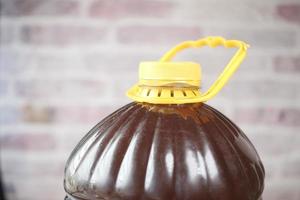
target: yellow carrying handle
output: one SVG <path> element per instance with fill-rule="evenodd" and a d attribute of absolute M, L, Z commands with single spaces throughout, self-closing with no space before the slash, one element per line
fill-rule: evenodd
<path fill-rule="evenodd" d="M 213 48 L 222 45 L 227 48 L 239 48 L 238 50 L 224 69 L 223 71 L 217 79 L 207 91 L 202 95 L 198 101 L 206 101 L 210 99 L 216 95 L 220 91 L 240 65 L 244 58 L 245 58 L 247 49 L 250 46 L 244 42 L 236 40 L 226 40 L 221 37 L 207 37 L 202 39 L 194 41 L 186 41 L 181 43 L 174 47 L 165 54 L 160 60 L 160 62 L 167 62 L 171 60 L 175 56 L 177 52 L 181 51 L 187 48 L 198 48 L 202 47 L 206 45 Z"/>

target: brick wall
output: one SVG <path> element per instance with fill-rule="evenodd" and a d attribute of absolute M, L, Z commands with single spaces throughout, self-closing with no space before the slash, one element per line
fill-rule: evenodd
<path fill-rule="evenodd" d="M 300 21 L 300 0 L 247 0 L 207 1 L 151 0 L 121 0 L 117 1 L 91 0 L 1 0 L 0 95 L 1 167 L 9 200 L 50 200 L 63 199 L 64 193 L 62 185 L 64 164 L 71 150 L 78 141 L 93 125 L 115 109 L 130 101 L 123 94 L 137 79 L 138 62 L 142 60 L 156 60 L 168 49 L 182 40 L 195 39 L 209 35 L 220 35 L 228 38 L 244 40 L 251 45 L 247 59 L 233 78 L 220 94 L 209 103 L 234 120 L 247 134 L 258 149 L 267 171 L 264 200 L 300 200 L 300 194 Z M 205 49 L 184 52 L 177 58 L 183 60 L 193 60 L 202 64 L 204 75 L 204 87 L 206 89 L 235 51 L 221 48 L 213 49 Z"/>

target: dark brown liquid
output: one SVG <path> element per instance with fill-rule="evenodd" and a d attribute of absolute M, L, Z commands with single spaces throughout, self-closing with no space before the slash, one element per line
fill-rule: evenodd
<path fill-rule="evenodd" d="M 106 118 L 92 129 L 80 142 L 72 153 L 66 165 L 64 187 L 70 199 L 140 200 L 260 200 L 264 186 L 264 168 L 254 147 L 242 131 L 226 117 L 216 110 L 202 103 L 177 105 L 159 105 L 132 103 L 121 108 Z"/>

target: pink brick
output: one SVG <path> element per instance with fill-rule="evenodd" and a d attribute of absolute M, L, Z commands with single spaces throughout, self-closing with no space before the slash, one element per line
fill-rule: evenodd
<path fill-rule="evenodd" d="M 35 177 L 48 176 L 53 176 L 58 178 L 63 177 L 64 166 L 66 161 L 66 160 L 57 159 L 53 160 L 48 159 L 44 157 L 44 158 L 41 157 L 37 160 L 30 159 L 26 158 L 14 158 L 12 154 L 12 157 L 8 159 L 5 159 L 5 162 L 3 162 L 2 167 L 2 171 L 8 176 L 30 177 L 37 176 Z M 7 155 L 10 152 L 6 152 Z"/>
<path fill-rule="evenodd" d="M 138 48 L 132 53 L 121 52 L 119 51 L 107 53 L 92 53 L 84 55 L 84 64 L 86 68 L 86 70 L 104 72 L 109 73 L 118 71 L 117 72 L 120 74 L 127 73 L 125 74 L 132 73 L 137 74 L 138 67 L 140 62 L 144 60 L 156 60 L 160 57 L 162 53 L 158 51 L 156 52 L 158 53 L 140 53 L 138 49 Z M 121 76 L 127 79 L 127 75 L 125 76 Z M 137 76 L 133 77 L 137 79 Z"/>
<path fill-rule="evenodd" d="M 52 134 L 46 133 L 37 133 L 39 134 L 33 133 L 18 133 L 20 134 L 14 133 L 2 133 L 0 137 L 1 137 L 0 144 L 2 150 L 11 150 L 30 151 L 51 150 L 55 148 L 56 144 L 55 139 Z"/>
<path fill-rule="evenodd" d="M 299 184 L 291 184 L 287 185 L 286 182 L 280 183 L 281 180 L 279 178 L 278 183 L 274 183 L 274 181 L 271 182 L 275 185 L 266 185 L 263 195 L 263 200 L 299 200 L 300 198 Z"/>
<path fill-rule="evenodd" d="M 53 121 L 54 109 L 50 107 L 39 107 L 30 105 L 26 105 L 22 107 L 22 121 L 29 123 L 49 123 Z"/>
<path fill-rule="evenodd" d="M 4 49 L 3 47 L 3 51 L 0 52 L 0 76 L 9 77 L 19 75 L 26 71 L 27 67 L 31 66 L 33 63 L 33 59 L 34 55 L 25 52 L 21 52 L 14 50 L 8 50 L 8 48 Z"/>
<path fill-rule="evenodd" d="M 237 123 L 263 124 L 283 126 L 300 126 L 300 110 L 296 108 L 282 108 L 266 107 L 262 108 L 256 107 L 252 107 L 254 108 L 239 108 L 235 111 L 234 118 Z"/>
<path fill-rule="evenodd" d="M 300 55 L 298 56 L 276 56 L 273 60 L 273 66 L 274 70 L 278 72 L 291 73 L 299 73 L 300 71 Z"/>
<path fill-rule="evenodd" d="M 287 161 L 285 161 L 285 165 L 283 167 L 282 165 L 282 170 L 281 172 L 283 177 L 290 178 L 292 178 L 300 180 L 300 158 L 295 158 Z M 289 143 L 288 147 L 290 145 Z M 292 141 L 291 139 L 290 141 Z"/>
<path fill-rule="evenodd" d="M 78 14 L 79 10 L 79 8 L 78 1 L 70 0 L 53 0 L 49 1 L 45 0 L 11 0 L 7 1 L 2 1 L 1 4 L 2 7 L 1 12 L 3 15 L 14 16 L 22 16 L 43 15 L 53 16 L 62 15 L 73 15 Z"/>
<path fill-rule="evenodd" d="M 15 106 L 7 105 L 2 105 L 0 108 L 0 123 L 3 127 L 3 125 L 11 124 L 15 124 L 15 125 L 21 121 L 21 113 L 19 109 Z"/>
<path fill-rule="evenodd" d="M 275 164 L 277 164 L 274 160 L 276 156 L 283 156 L 291 154 L 297 154 L 299 148 L 300 136 L 296 133 L 286 133 L 284 132 L 280 133 L 273 131 L 269 130 L 271 131 L 261 132 L 261 131 L 253 134 L 251 131 L 251 133 L 245 132 L 245 134 L 249 137 L 251 141 L 254 145 L 261 156 L 262 156 L 263 162 L 265 158 L 269 168 L 289 168 L 289 166 L 288 165 L 284 166 L 279 166 Z M 272 166 L 271 164 L 275 165 L 277 166 Z M 290 168 L 293 169 L 292 165 Z M 267 173 L 271 173 L 273 172 L 269 172 Z"/>
<path fill-rule="evenodd" d="M 128 43 L 145 44 L 158 45 L 162 43 L 164 44 L 169 43 L 180 42 L 184 40 L 191 40 L 200 38 L 202 35 L 202 31 L 197 27 L 193 27 L 171 26 L 152 26 L 137 25 L 133 26 L 128 26 L 122 27 L 118 29 L 117 38 L 120 43 Z"/>
<path fill-rule="evenodd" d="M 17 68 L 19 68 L 18 62 L 20 58 L 19 56 L 20 55 L 15 52 L 5 51 L 1 51 L 0 56 L 0 74 L 3 76 L 8 74 L 10 75 L 15 73 Z"/>
<path fill-rule="evenodd" d="M 68 154 L 65 155 L 69 156 L 70 154 L 76 146 L 81 140 L 88 132 L 90 130 L 95 126 L 97 122 L 91 122 L 93 123 L 86 124 L 82 128 L 70 131 L 64 131 L 62 135 L 61 133 L 60 142 L 61 142 L 60 149 L 61 149 Z M 71 125 L 70 123 L 69 125 Z"/>
<path fill-rule="evenodd" d="M 100 43 L 104 38 L 106 34 L 106 29 L 102 27 L 92 27 L 84 25 L 75 26 L 71 25 L 32 25 L 22 27 L 21 32 L 21 38 L 22 42 L 26 44 L 45 45 L 55 45 L 59 46 L 85 44 L 94 44 L 98 42 Z"/>
<path fill-rule="evenodd" d="M 287 21 L 292 22 L 300 23 L 300 4 L 298 3 L 285 3 L 287 4 L 282 4 L 277 6 L 276 12 L 279 17 Z"/>
<path fill-rule="evenodd" d="M 0 44 L 3 45 L 8 45 L 12 43 L 16 40 L 15 34 L 16 30 L 16 29 L 17 28 L 12 25 L 6 24 L 2 24 L 1 22 L 0 27 L 1 32 L 0 37 Z"/>
<path fill-rule="evenodd" d="M 255 26 L 253 26 L 253 29 L 231 28 L 210 28 L 205 34 L 212 35 L 217 34 L 222 36 L 228 39 L 236 39 L 244 41 L 250 44 L 251 48 L 249 48 L 249 52 L 253 51 L 260 48 L 260 49 L 277 48 L 292 48 L 296 47 L 297 42 L 297 38 L 298 32 L 290 29 L 277 28 L 273 28 L 255 29 Z"/>
<path fill-rule="evenodd" d="M 97 98 L 105 96 L 108 89 L 104 82 L 100 80 L 59 80 L 50 80 L 35 79 L 31 80 L 17 81 L 15 90 L 17 95 L 21 97 L 28 98 L 38 98 L 42 99 L 49 98 L 64 98 L 68 97 L 77 98 L 81 98 L 83 99 L 92 97 Z"/>
<path fill-rule="evenodd" d="M 93 124 L 97 123 L 105 117 L 117 109 L 117 106 L 91 106 L 87 105 L 67 106 L 37 106 L 28 104 L 19 109 L 22 112 L 21 119 L 23 122 L 30 123 L 35 123 L 68 124 L 84 124 L 89 123 Z"/>
<path fill-rule="evenodd" d="M 265 77 L 265 80 L 254 80 L 250 81 L 238 80 L 234 80 L 230 81 L 228 85 L 224 87 L 220 94 L 221 96 L 233 98 L 237 97 L 243 99 L 251 100 L 258 99 L 274 99 L 272 98 L 281 99 L 292 99 L 296 100 L 299 96 L 300 92 L 300 89 L 296 83 L 291 82 L 287 81 L 273 80 L 267 80 Z"/>
<path fill-rule="evenodd" d="M 64 124 L 73 124 L 82 123 L 80 124 L 87 123 L 95 124 L 97 123 L 105 117 L 117 109 L 116 107 L 110 106 L 91 106 L 85 105 L 87 106 L 71 106 L 57 107 L 55 108 L 54 117 L 54 122 Z"/>
<path fill-rule="evenodd" d="M 0 97 L 2 97 L 6 95 L 7 95 L 8 91 L 9 83 L 7 80 L 0 80 Z"/>
<path fill-rule="evenodd" d="M 30 177 L 30 178 L 27 179 L 27 182 L 23 180 L 16 180 L 15 183 L 16 191 L 19 193 L 15 196 L 19 197 L 14 199 L 27 200 L 37 200 L 41 199 L 41 197 L 45 200 L 55 200 L 64 199 L 65 195 L 65 193 L 63 187 L 63 181 L 62 177 L 53 177 L 52 180 L 46 179 L 44 175 L 34 179 Z M 20 195 L 23 198 L 19 198 Z"/>
<path fill-rule="evenodd" d="M 95 0 L 91 3 L 89 11 L 91 16 L 106 18 L 111 19 L 119 19 L 129 17 L 160 17 L 164 16 L 169 15 L 172 9 L 173 5 L 171 2 L 167 2 L 154 0 L 155 1 L 145 0 L 122 0 L 117 2 L 113 1 Z"/>
<path fill-rule="evenodd" d="M 15 200 L 19 199 L 26 200 L 39 200 L 42 196 L 43 200 L 55 200 L 64 199 L 65 191 L 64 193 L 63 186 L 63 181 L 62 177 L 51 177 L 51 179 L 48 178 L 50 177 L 41 176 L 37 176 L 35 177 L 11 177 L 15 179 L 13 180 L 7 180 L 7 182 L 12 183 L 14 187 L 15 193 L 16 194 L 10 194 L 9 198 L 7 199 L 11 200 Z"/>

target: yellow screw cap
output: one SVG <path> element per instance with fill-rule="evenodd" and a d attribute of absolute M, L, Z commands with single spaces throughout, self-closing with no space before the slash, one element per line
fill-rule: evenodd
<path fill-rule="evenodd" d="M 177 83 L 188 84 L 199 87 L 200 82 L 201 78 L 201 72 L 200 65 L 196 63 L 190 62 L 141 62 L 139 68 L 139 85 L 158 86 L 166 85 L 166 83 L 172 83 L 176 82 Z"/>
<path fill-rule="evenodd" d="M 132 99 L 139 102 L 144 102 L 156 104 L 176 104 L 193 103 L 206 101 L 216 95 L 223 87 L 239 66 L 246 55 L 246 52 L 249 45 L 241 41 L 235 40 L 226 40 L 221 37 L 208 37 L 195 41 L 186 41 L 176 46 L 168 52 L 157 62 L 141 62 L 139 69 L 139 82 L 127 91 L 127 96 Z M 228 48 L 238 47 L 239 49 L 230 61 L 218 78 L 208 90 L 203 94 L 200 93 L 201 69 L 199 64 L 192 62 L 175 62 L 169 61 L 175 56 L 177 52 L 190 47 L 201 47 L 206 45 L 213 47 L 222 45 Z"/>

